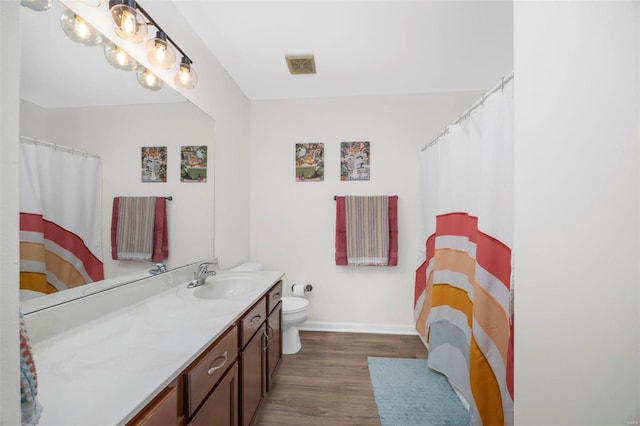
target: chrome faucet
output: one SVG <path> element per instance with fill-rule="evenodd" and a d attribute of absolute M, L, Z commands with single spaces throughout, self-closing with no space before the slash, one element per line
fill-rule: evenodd
<path fill-rule="evenodd" d="M 167 272 L 165 263 L 157 263 L 155 264 L 156 268 L 154 269 L 149 270 L 149 273 L 152 275 L 156 275 Z"/>
<path fill-rule="evenodd" d="M 215 262 L 202 262 L 198 267 L 198 271 L 194 273 L 194 279 L 187 284 L 187 288 L 191 288 L 200 286 L 204 284 L 207 277 L 216 275 L 216 271 L 214 270 L 209 271 L 208 268 L 209 265 L 213 265 L 217 267 L 219 265 Z"/>

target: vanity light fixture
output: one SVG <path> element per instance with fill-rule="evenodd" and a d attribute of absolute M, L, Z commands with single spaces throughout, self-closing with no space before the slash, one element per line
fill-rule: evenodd
<path fill-rule="evenodd" d="M 168 42 L 166 33 L 160 30 L 156 32 L 156 37 L 146 41 L 146 48 L 147 56 L 151 64 L 161 69 L 170 69 L 173 65 L 176 59 L 174 49 Z"/>
<path fill-rule="evenodd" d="M 139 67 L 136 73 L 136 77 L 141 86 L 146 89 L 153 91 L 159 91 L 163 86 L 163 81 L 158 77 L 154 73 L 148 69 L 144 67 Z"/>
<path fill-rule="evenodd" d="M 193 68 L 191 64 L 191 60 L 187 57 L 183 55 L 179 68 L 178 73 L 176 73 L 174 80 L 175 84 L 181 88 L 190 89 L 194 88 L 197 83 L 198 78 L 196 72 Z"/>
<path fill-rule="evenodd" d="M 107 62 L 114 67 L 123 70 L 128 71 L 135 70 L 138 66 L 138 62 L 118 46 L 111 42 L 109 42 L 104 44 L 104 52 Z"/>
<path fill-rule="evenodd" d="M 140 12 L 136 3 L 134 0 L 109 0 L 109 9 L 115 25 L 115 31 L 118 36 L 126 40 L 136 43 L 141 43 L 147 35 L 147 24 L 144 14 Z"/>
<path fill-rule="evenodd" d="M 169 70 L 174 66 L 176 59 L 176 49 L 182 56 L 182 60 L 178 66 L 178 70 L 174 78 L 175 84 L 179 87 L 187 89 L 195 88 L 198 78 L 190 59 L 181 49 L 160 27 L 142 7 L 135 0 L 109 0 L 109 8 L 116 27 L 115 31 L 122 38 L 139 43 L 146 37 L 148 25 L 154 26 L 157 30 L 156 37 L 147 40 L 145 46 L 149 62 L 158 69 Z M 162 85 L 142 83 L 147 79 L 141 76 L 139 68 L 138 79 L 144 87 L 153 90 L 158 90 Z M 150 71 L 154 77 L 162 82 L 156 75 Z M 91 2 L 100 0 L 87 0 Z"/>
<path fill-rule="evenodd" d="M 65 33 L 72 41 L 89 46 L 94 46 L 100 44 L 102 41 L 101 33 L 97 31 L 82 18 L 67 8 L 66 10 L 61 13 L 60 22 L 62 28 Z"/>

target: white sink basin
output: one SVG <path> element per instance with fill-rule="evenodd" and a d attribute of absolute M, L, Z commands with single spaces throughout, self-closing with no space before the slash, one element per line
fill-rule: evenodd
<path fill-rule="evenodd" d="M 202 299 L 230 299 L 243 296 L 256 291 L 260 289 L 260 281 L 258 277 L 242 275 L 243 276 L 215 276 L 206 280 L 204 285 L 197 287 L 193 290 L 193 296 Z"/>

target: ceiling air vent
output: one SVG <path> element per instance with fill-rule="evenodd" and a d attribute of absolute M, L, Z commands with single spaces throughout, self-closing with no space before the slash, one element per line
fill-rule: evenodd
<path fill-rule="evenodd" d="M 314 55 L 285 55 L 285 57 L 289 70 L 292 75 L 305 74 L 315 74 L 316 70 L 314 58 Z"/>

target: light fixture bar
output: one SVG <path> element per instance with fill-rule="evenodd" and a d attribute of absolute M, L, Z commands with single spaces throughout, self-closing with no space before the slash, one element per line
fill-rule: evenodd
<path fill-rule="evenodd" d="M 166 35 L 166 38 L 177 51 L 184 57 L 190 58 L 184 52 L 171 38 L 153 19 L 139 3 L 135 1 L 135 8 L 138 9 L 141 14 L 150 22 L 147 23 L 152 25 L 159 31 L 160 31 Z"/>

